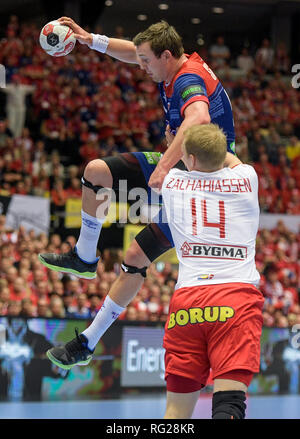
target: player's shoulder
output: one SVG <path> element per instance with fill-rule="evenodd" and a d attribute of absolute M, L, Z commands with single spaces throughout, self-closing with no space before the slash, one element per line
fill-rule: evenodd
<path fill-rule="evenodd" d="M 179 169 L 180 168 L 171 168 L 168 173 L 167 176 L 168 176 L 172 177 L 181 175 L 186 172 L 187 172 L 187 171 Z"/>
<path fill-rule="evenodd" d="M 244 163 L 240 163 L 230 168 L 228 168 L 229 172 L 230 172 L 235 175 L 246 177 L 248 176 L 249 177 L 257 178 L 257 175 L 255 170 L 254 167 L 248 164 Z"/>
<path fill-rule="evenodd" d="M 204 72 L 204 68 L 203 66 L 204 62 L 202 58 L 195 52 L 191 55 L 186 55 L 187 57 L 187 61 L 182 65 L 180 69 L 177 73 L 175 77 L 175 82 L 177 82 L 183 79 L 187 81 L 195 76 L 199 76 L 202 77 Z"/>
<path fill-rule="evenodd" d="M 194 52 L 190 55 L 185 55 L 187 56 L 187 60 L 184 64 L 182 70 L 183 71 L 191 71 L 204 68 L 204 66 L 205 62 L 197 52 Z"/>
<path fill-rule="evenodd" d="M 188 175 L 188 171 L 186 170 L 182 170 L 178 168 L 174 168 L 170 169 L 164 180 L 164 182 L 165 184 L 171 180 L 174 179 L 181 178 L 181 179 Z"/>
<path fill-rule="evenodd" d="M 209 67 L 199 55 L 195 51 L 183 65 L 179 71 L 178 71 L 173 80 L 173 84 L 174 90 L 182 90 L 182 88 L 198 85 L 205 89 L 210 88 L 214 88 L 218 85 L 221 86 L 221 85 L 217 77 L 212 71 Z"/>

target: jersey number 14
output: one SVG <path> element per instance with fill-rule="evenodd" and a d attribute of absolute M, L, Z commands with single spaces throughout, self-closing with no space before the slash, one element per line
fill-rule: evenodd
<path fill-rule="evenodd" d="M 219 229 L 219 238 L 225 238 L 225 202 L 219 200 L 218 204 L 219 208 L 219 222 L 217 223 L 209 222 L 207 218 L 207 203 L 205 199 L 201 199 L 201 221 L 203 227 L 210 227 Z M 192 233 L 195 237 L 197 235 L 198 221 L 196 205 L 196 199 L 191 197 L 190 204 L 192 216 Z"/>

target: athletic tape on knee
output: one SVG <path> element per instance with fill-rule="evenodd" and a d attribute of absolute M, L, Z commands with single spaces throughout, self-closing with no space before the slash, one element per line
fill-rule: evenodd
<path fill-rule="evenodd" d="M 81 179 L 81 183 L 88 188 L 92 190 L 97 194 L 97 192 L 101 189 L 109 189 L 107 188 L 102 187 L 104 186 L 97 185 L 93 185 L 92 183 L 85 179 L 85 177 L 82 177 Z"/>
<path fill-rule="evenodd" d="M 212 404 L 212 419 L 244 419 L 245 415 L 246 406 L 245 402 L 246 398 L 245 392 L 241 391 L 221 391 L 213 393 Z"/>
<path fill-rule="evenodd" d="M 126 273 L 132 274 L 136 274 L 138 273 L 142 275 L 144 277 L 146 277 L 146 273 L 147 267 L 139 268 L 125 264 L 126 263 L 122 262 L 121 265 L 122 270 Z"/>

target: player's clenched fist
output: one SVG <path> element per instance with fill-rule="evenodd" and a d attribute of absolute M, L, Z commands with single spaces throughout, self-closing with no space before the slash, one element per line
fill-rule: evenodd
<path fill-rule="evenodd" d="M 58 20 L 60 24 L 69 26 L 73 31 L 74 33 L 74 37 L 82 44 L 91 45 L 92 43 L 92 34 L 86 31 L 77 24 L 76 24 L 74 20 L 68 17 L 62 17 L 58 19 Z"/>

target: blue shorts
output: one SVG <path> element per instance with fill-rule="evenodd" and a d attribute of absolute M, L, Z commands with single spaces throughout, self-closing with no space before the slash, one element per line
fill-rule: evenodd
<path fill-rule="evenodd" d="M 152 152 L 134 152 L 133 155 L 138 159 L 146 181 L 148 183 L 149 179 L 157 164 L 162 156 L 162 153 Z M 159 213 L 151 220 L 157 225 L 168 240 L 173 248 L 174 244 L 172 237 L 170 229 L 167 222 L 162 208 L 160 208 Z M 149 204 L 154 204 L 162 206 L 162 197 L 155 192 L 148 186 L 148 200 Z"/>

